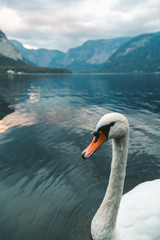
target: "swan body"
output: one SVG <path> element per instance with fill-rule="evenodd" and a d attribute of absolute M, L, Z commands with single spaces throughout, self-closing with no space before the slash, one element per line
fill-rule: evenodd
<path fill-rule="evenodd" d="M 109 139 L 112 139 L 112 158 L 111 171 L 109 179 L 109 182 L 105 196 L 91 223 L 91 234 L 93 240 L 160 240 L 160 179 L 140 184 L 122 197 L 126 168 L 128 150 L 129 130 L 128 119 L 121 114 L 115 113 L 111 113 L 103 116 L 98 123 L 93 133 L 94 137 L 91 143 L 82 153 L 82 158 L 89 158 L 103 143 Z"/>
<path fill-rule="evenodd" d="M 118 215 L 117 220 L 116 235 L 117 235 L 115 239 L 118 240 L 126 239 L 127 240 L 156 240 L 160 239 L 160 180 L 153 180 L 155 181 L 150 181 L 140 184 L 123 196 L 121 201 Z"/>

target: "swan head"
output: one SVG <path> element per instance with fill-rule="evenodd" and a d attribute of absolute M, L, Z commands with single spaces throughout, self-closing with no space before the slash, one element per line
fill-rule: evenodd
<path fill-rule="evenodd" d="M 122 138 L 126 136 L 127 133 L 128 135 L 129 130 L 129 126 L 127 118 L 123 115 L 119 113 L 108 113 L 110 114 L 105 114 L 99 121 L 96 126 L 95 130 L 93 132 L 94 137 L 90 145 L 82 152 L 82 156 L 84 159 L 90 157 L 103 143 L 109 139 L 113 139 L 117 140 Z"/>

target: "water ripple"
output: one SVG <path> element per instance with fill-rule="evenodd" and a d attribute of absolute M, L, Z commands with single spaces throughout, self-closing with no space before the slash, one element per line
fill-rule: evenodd
<path fill-rule="evenodd" d="M 90 222 L 104 195 L 108 181 L 112 156 L 111 142 L 106 143 L 90 160 L 81 159 L 81 152 L 92 140 L 92 132 L 99 118 L 104 114 L 112 111 L 125 113 L 129 120 L 131 129 L 127 170 L 124 192 L 126 192 L 139 183 L 148 180 L 159 178 L 160 172 L 159 143 L 159 130 L 160 120 L 159 116 L 160 100 L 160 76 L 148 75 L 130 75 L 74 74 L 72 75 L 57 75 L 23 76 L 8 80 L 5 76 L 0 76 L 1 87 L 0 92 L 0 166 L 0 187 L 1 191 L 0 202 L 1 215 L 0 220 L 0 226 L 1 238 L 7 240 L 27 239 L 63 240 L 83 240 L 90 239 Z"/>

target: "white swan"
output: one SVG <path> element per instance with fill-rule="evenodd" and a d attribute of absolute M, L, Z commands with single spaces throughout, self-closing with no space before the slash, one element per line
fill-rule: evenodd
<path fill-rule="evenodd" d="M 137 186 L 131 191 L 126 194 L 122 197 L 126 167 L 128 150 L 129 128 L 128 120 L 121 114 L 115 113 L 110 113 L 103 116 L 98 123 L 93 133 L 94 137 L 91 143 L 82 153 L 82 158 L 88 158 L 98 149 L 100 145 L 108 139 L 112 139 L 112 161 L 111 170 L 108 187 L 104 198 L 91 223 L 91 234 L 93 240 L 160 240 L 160 179 L 143 183 Z"/>

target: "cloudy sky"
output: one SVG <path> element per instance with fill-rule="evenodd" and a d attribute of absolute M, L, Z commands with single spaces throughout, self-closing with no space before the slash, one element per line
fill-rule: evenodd
<path fill-rule="evenodd" d="M 39 48 L 58 49 L 66 52 L 69 48 L 76 47 L 89 39 L 104 39 L 127 36 L 135 36 L 143 33 L 160 31 L 160 0 L 0 0 L 0 29 L 6 34 L 9 39 L 15 39 L 20 41 L 24 44 Z"/>

